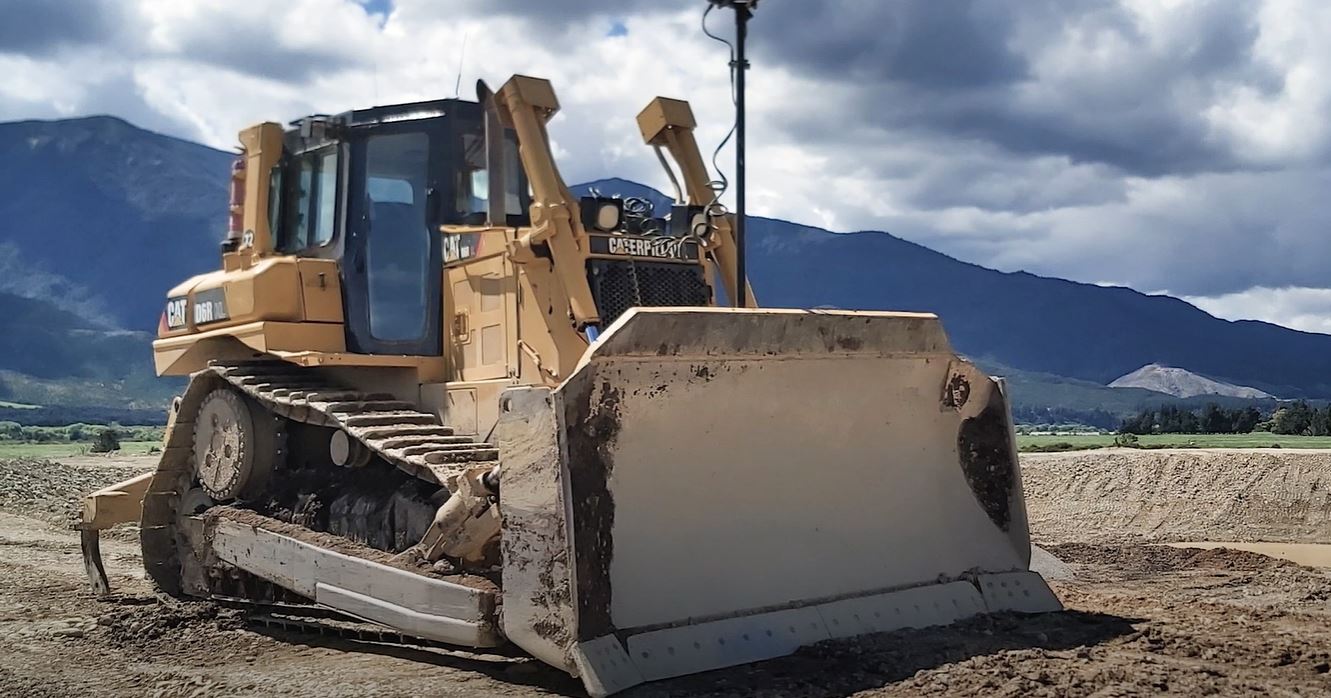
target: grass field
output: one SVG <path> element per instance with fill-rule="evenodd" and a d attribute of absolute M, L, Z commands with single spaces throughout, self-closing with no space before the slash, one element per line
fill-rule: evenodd
<path fill-rule="evenodd" d="M 76 443 L 33 443 L 0 441 L 0 458 L 47 458 L 54 459 L 74 455 L 86 454 L 91 446 L 90 442 Z M 121 454 L 143 454 L 148 452 L 151 447 L 161 447 L 161 441 L 121 441 Z"/>
<path fill-rule="evenodd" d="M 1331 436 L 1303 436 L 1279 435 L 1262 432 L 1247 434 L 1176 434 L 1144 435 L 1139 437 L 1139 444 L 1144 447 L 1253 448 L 1331 448 Z M 1021 435 L 1017 437 L 1019 449 L 1049 448 L 1054 444 L 1067 443 L 1073 446 L 1071 450 L 1112 446 L 1115 434 L 1093 434 L 1089 435 Z"/>

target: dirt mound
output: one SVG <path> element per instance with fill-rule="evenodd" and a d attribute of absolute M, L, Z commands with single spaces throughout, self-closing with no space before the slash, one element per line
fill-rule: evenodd
<path fill-rule="evenodd" d="M 1142 545 L 1122 546 L 1082 543 L 1067 543 L 1047 547 L 1049 551 L 1062 562 L 1111 566 L 1125 572 L 1160 573 L 1202 568 L 1226 571 L 1254 572 L 1296 565 L 1290 562 L 1247 551 L 1218 548 L 1209 549 L 1179 548 L 1157 545 Z"/>
<path fill-rule="evenodd" d="M 1050 454 L 1025 454 L 1022 458 L 1022 473 L 1033 537 L 1044 542 L 1084 541 L 1107 542 L 1131 539 L 1170 542 L 1201 541 L 1261 541 L 1331 543 L 1331 451 L 1202 450 L 1112 450 Z"/>
<path fill-rule="evenodd" d="M 153 466 L 151 458 L 123 459 L 114 460 L 95 457 L 77 458 L 77 464 L 37 459 L 0 459 L 0 510 L 41 519 L 61 526 L 71 524 L 78 519 L 83 495 L 149 470 Z"/>

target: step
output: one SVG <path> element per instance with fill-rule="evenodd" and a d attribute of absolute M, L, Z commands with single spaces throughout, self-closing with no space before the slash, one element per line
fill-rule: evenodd
<path fill-rule="evenodd" d="M 368 393 L 346 389 L 330 388 L 308 390 L 304 399 L 309 402 L 328 403 L 347 401 L 359 401 L 379 399 L 394 399 L 391 395 L 383 393 Z"/>
<path fill-rule="evenodd" d="M 357 437 L 367 441 L 410 436 L 451 436 L 455 433 L 452 427 L 437 425 L 412 425 L 365 427 L 350 429 Z"/>
<path fill-rule="evenodd" d="M 485 444 L 465 443 L 425 443 L 391 449 L 386 449 L 405 457 L 441 452 L 493 451 L 498 452 L 494 447 Z"/>
<path fill-rule="evenodd" d="M 373 439 L 378 447 L 387 450 L 397 449 L 411 446 L 427 444 L 444 444 L 448 445 L 459 444 L 471 444 L 475 442 L 469 437 L 434 434 L 419 434 L 417 435 L 407 435 L 395 436 L 387 438 Z"/>
<path fill-rule="evenodd" d="M 436 423 L 436 419 L 433 415 L 417 412 L 401 411 L 403 412 L 387 412 L 351 415 L 338 420 L 347 427 L 387 426 L 399 424 L 408 425 L 431 425 Z"/>
<path fill-rule="evenodd" d="M 415 411 L 416 404 L 398 400 L 365 400 L 361 401 L 348 401 L 334 402 L 323 404 L 322 408 L 330 412 L 342 415 L 349 415 L 361 413 L 397 412 L 406 411 Z"/>
<path fill-rule="evenodd" d="M 248 387 L 266 386 L 273 387 L 287 387 L 324 385 L 323 381 L 317 377 L 304 374 L 293 373 L 291 374 L 254 375 L 229 376 L 228 378 L 231 382 Z"/>
<path fill-rule="evenodd" d="M 464 451 L 436 451 L 421 455 L 427 464 L 466 463 L 490 461 L 497 461 L 500 455 L 497 448 L 487 448 Z"/>

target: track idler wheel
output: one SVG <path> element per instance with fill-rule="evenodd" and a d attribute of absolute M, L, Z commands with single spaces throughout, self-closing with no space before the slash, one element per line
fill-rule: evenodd
<path fill-rule="evenodd" d="M 218 502 L 254 497 L 261 493 L 269 480 L 275 460 L 281 455 L 277 420 L 251 401 L 230 389 L 222 388 L 211 392 L 202 401 L 195 421 L 193 451 L 197 479 L 205 492 Z"/>

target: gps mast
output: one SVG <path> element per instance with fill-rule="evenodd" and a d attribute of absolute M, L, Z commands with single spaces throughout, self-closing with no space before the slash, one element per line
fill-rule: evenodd
<path fill-rule="evenodd" d="M 736 110 L 735 126 L 736 148 L 736 213 L 733 232 L 737 256 L 737 275 L 741 280 L 746 278 L 746 257 L 745 234 L 746 223 L 745 186 L 745 151 L 746 137 L 745 114 L 745 75 L 749 66 L 745 52 L 748 22 L 757 6 L 759 0 L 708 0 L 717 7 L 734 9 L 735 14 L 736 40 L 730 65 L 734 90 L 733 98 Z M 737 298 L 733 299 L 733 307 L 746 307 L 746 284 L 740 284 L 737 291 Z"/>

